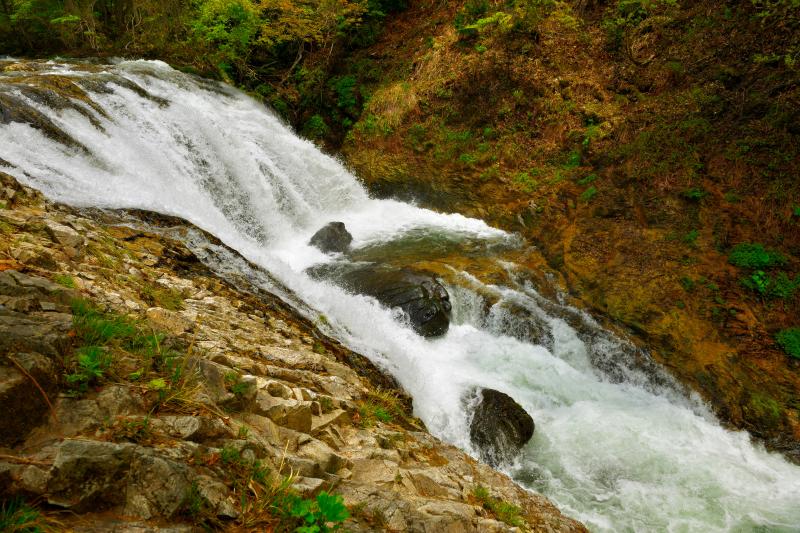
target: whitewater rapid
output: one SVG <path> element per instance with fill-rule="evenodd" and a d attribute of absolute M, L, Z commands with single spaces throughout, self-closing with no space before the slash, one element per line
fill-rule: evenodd
<path fill-rule="evenodd" d="M 324 316 L 334 336 L 394 374 L 414 399 L 415 411 L 432 433 L 470 452 L 468 415 L 462 398 L 474 386 L 492 387 L 510 394 L 535 418 L 537 431 L 516 462 L 504 469 L 522 484 L 545 494 L 568 514 L 584 522 L 592 531 L 760 531 L 781 532 L 800 531 L 800 468 L 752 443 L 746 433 L 726 431 L 698 400 L 680 391 L 665 375 L 655 379 L 632 363 L 632 348 L 577 311 L 543 299 L 512 264 L 504 265 L 512 282 L 507 286 L 487 286 L 466 272 L 455 272 L 463 282 L 449 286 L 454 307 L 453 324 L 445 337 L 426 341 L 371 299 L 310 278 L 303 271 L 311 266 L 336 260 L 307 245 L 310 236 L 325 223 L 340 219 L 353 235 L 355 249 L 386 244 L 412 234 L 492 246 L 520 247 L 519 239 L 482 222 L 455 214 L 440 214 L 396 201 L 371 199 L 359 182 L 344 166 L 292 132 L 267 108 L 234 89 L 179 73 L 161 62 L 130 61 L 94 70 L 50 62 L 37 76 L 56 74 L 76 79 L 106 116 L 80 100 L 56 109 L 0 81 L 0 88 L 40 112 L 77 143 L 61 144 L 25 122 L 0 123 L 0 169 L 53 199 L 79 207 L 138 208 L 184 218 L 212 234 L 262 268 L 304 302 L 310 315 Z M 546 324 L 553 339 L 549 347 L 525 342 L 516 329 L 524 326 L 503 307 L 506 302 L 525 309 Z"/>

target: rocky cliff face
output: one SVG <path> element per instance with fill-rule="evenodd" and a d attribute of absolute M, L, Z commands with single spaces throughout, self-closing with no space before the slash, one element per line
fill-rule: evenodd
<path fill-rule="evenodd" d="M 0 498 L 17 497 L 38 504 L 43 524 L 74 531 L 194 531 L 204 527 L 289 530 L 298 524 L 297 509 L 323 492 L 339 494 L 349 509 L 348 530 L 441 531 L 585 531 L 579 523 L 567 518 L 542 497 L 523 490 L 506 477 L 432 437 L 410 413 L 410 401 L 378 369 L 329 338 L 275 297 L 217 278 L 181 241 L 163 234 L 108 223 L 109 214 L 91 217 L 48 202 L 1 173 L 4 208 L 0 210 L 0 397 L 3 413 L 0 431 Z"/>

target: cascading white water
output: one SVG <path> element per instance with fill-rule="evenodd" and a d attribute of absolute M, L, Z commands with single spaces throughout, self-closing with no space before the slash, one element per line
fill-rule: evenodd
<path fill-rule="evenodd" d="M 536 419 L 536 435 L 508 471 L 523 484 L 546 494 L 567 513 L 599 531 L 800 531 L 800 468 L 750 442 L 747 434 L 724 430 L 700 403 L 667 385 L 657 385 L 626 362 L 625 346 L 575 311 L 562 308 L 595 331 L 591 338 L 581 334 L 568 319 L 548 311 L 541 297 L 522 283 L 507 287 L 451 288 L 455 320 L 446 336 L 432 341 L 421 338 L 369 298 L 348 294 L 335 286 L 308 278 L 305 268 L 332 259 L 306 244 L 313 231 L 331 220 L 343 220 L 353 235 L 355 247 L 386 243 L 413 232 L 513 246 L 515 238 L 474 219 L 436 213 L 399 202 L 370 199 L 361 185 L 342 165 L 295 135 L 264 107 L 233 89 L 178 73 L 161 62 L 132 61 L 105 68 L 103 73 L 52 63 L 45 69 L 80 80 L 101 80 L 100 85 L 83 84 L 106 116 L 75 100 L 85 113 L 68 107 L 53 109 L 13 88 L 7 91 L 47 116 L 55 126 L 89 151 L 59 143 L 22 121 L 0 124 L 0 169 L 57 200 L 77 206 L 145 209 L 184 218 L 213 234 L 272 275 L 328 321 L 338 338 L 392 372 L 413 396 L 416 411 L 434 434 L 471 452 L 463 393 L 477 385 L 509 392 Z M 546 325 L 552 336 L 549 348 L 524 341 L 514 317 L 505 314 L 504 301 L 522 307 Z M 486 316 L 481 295 L 489 293 L 497 300 Z"/>

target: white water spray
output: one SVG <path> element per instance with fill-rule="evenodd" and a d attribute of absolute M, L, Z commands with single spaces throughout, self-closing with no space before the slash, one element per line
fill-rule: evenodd
<path fill-rule="evenodd" d="M 727 431 L 698 403 L 668 385 L 658 386 L 627 362 L 626 346 L 573 310 L 560 308 L 595 331 L 592 339 L 581 334 L 563 314 L 552 313 L 531 287 L 481 287 L 480 294 L 491 293 L 496 300 L 487 316 L 479 292 L 453 287 L 454 323 L 446 337 L 432 341 L 421 338 L 370 299 L 309 278 L 305 268 L 331 259 L 306 244 L 313 231 L 331 220 L 343 220 L 353 235 L 355 248 L 389 242 L 414 232 L 512 244 L 515 238 L 478 220 L 436 213 L 399 202 L 370 199 L 361 185 L 342 165 L 295 135 L 267 109 L 235 90 L 179 73 L 160 62 L 123 62 L 98 73 L 53 63 L 36 75 L 66 74 L 82 84 L 107 117 L 81 102 L 74 102 L 83 110 L 51 107 L 0 81 L 0 89 L 37 110 L 88 152 L 57 142 L 24 122 L 0 123 L 0 169 L 51 198 L 76 206 L 144 209 L 181 217 L 214 235 L 271 274 L 319 314 L 325 314 L 338 338 L 393 373 L 413 396 L 416 411 L 434 434 L 471 452 L 463 394 L 475 386 L 493 387 L 511 395 L 536 419 L 536 435 L 508 471 L 523 484 L 547 494 L 559 507 L 597 531 L 800 531 L 800 468 L 752 444 L 746 434 Z M 524 326 L 505 312 L 504 302 L 523 308 L 549 330 L 547 346 L 525 341 Z"/>

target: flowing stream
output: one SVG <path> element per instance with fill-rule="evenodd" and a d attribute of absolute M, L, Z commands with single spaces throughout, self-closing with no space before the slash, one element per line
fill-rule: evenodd
<path fill-rule="evenodd" d="M 440 258 L 461 252 L 490 259 L 523 246 L 517 237 L 457 214 L 440 214 L 396 201 L 371 199 L 357 179 L 344 166 L 292 132 L 270 111 L 237 90 L 177 72 L 161 62 L 133 61 L 107 65 L 40 63 L 36 73 L 7 72 L 0 75 L 0 104 L 20 103 L 28 113 L 0 114 L 0 169 L 53 199 L 79 207 L 138 208 L 181 217 L 212 234 L 265 271 L 292 294 L 303 302 L 306 315 L 324 315 L 333 335 L 395 375 L 414 400 L 416 413 L 435 435 L 471 452 L 465 392 L 478 385 L 508 392 L 534 417 L 537 432 L 513 465 L 503 468 L 523 485 L 540 492 L 594 531 L 750 531 L 779 532 L 800 531 L 800 468 L 752 443 L 746 433 L 725 431 L 700 401 L 686 393 L 642 354 L 577 310 L 541 297 L 514 262 L 497 262 L 509 282 L 494 286 L 453 266 L 448 282 L 454 308 L 451 329 L 442 339 L 425 339 L 417 335 L 397 316 L 367 297 L 349 294 L 332 284 L 310 278 L 304 269 L 344 258 L 328 256 L 307 245 L 310 236 L 327 221 L 342 220 L 353 235 L 356 252 L 390 257 L 417 252 Z M 69 77 L 85 90 L 91 100 L 64 99 L 42 91 L 28 91 L 18 78 L 24 75 L 40 82 L 54 75 Z M 526 315 L 546 329 L 548 341 L 536 345 L 525 335 Z M 218 269 L 251 268 L 232 259 L 211 266 Z"/>

